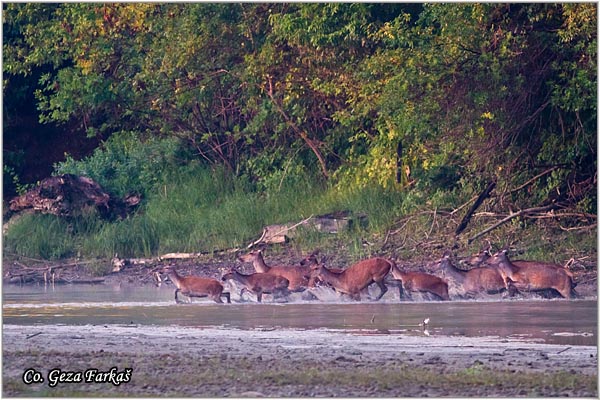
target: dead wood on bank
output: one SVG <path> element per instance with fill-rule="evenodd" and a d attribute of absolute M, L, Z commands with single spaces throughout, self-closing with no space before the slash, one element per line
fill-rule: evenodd
<path fill-rule="evenodd" d="M 80 277 L 76 274 L 69 274 L 64 272 L 64 270 L 74 269 L 82 266 L 86 264 L 96 263 L 98 260 L 91 260 L 89 261 L 81 261 L 66 263 L 53 264 L 49 265 L 45 262 L 40 266 L 29 266 L 17 261 L 13 261 L 13 265 L 17 267 L 6 271 L 4 278 L 7 283 L 15 283 L 24 284 L 28 283 L 59 284 L 96 284 L 104 282 L 104 278 L 98 277 Z"/>
<path fill-rule="evenodd" d="M 261 235 L 258 239 L 253 241 L 244 248 L 237 247 L 210 251 L 185 253 L 185 252 L 170 253 L 148 258 L 119 258 L 117 254 L 112 258 L 111 263 L 113 268 L 111 272 L 119 272 L 128 266 L 141 265 L 152 266 L 170 260 L 175 260 L 196 259 L 208 255 L 231 254 L 260 245 L 279 244 L 289 243 L 290 238 L 294 237 L 296 229 L 301 226 L 316 230 L 320 232 L 335 234 L 348 228 L 353 222 L 346 210 L 325 215 L 317 216 L 311 216 L 299 222 L 286 224 L 269 225 L 264 227 Z M 357 218 L 364 218 L 364 216 L 360 216 Z"/>
<path fill-rule="evenodd" d="M 455 235 L 459 235 L 467 226 L 473 214 L 477 209 L 490 194 L 495 187 L 497 182 L 491 182 L 486 188 L 478 197 L 475 202 L 468 211 L 455 231 Z"/>
<path fill-rule="evenodd" d="M 80 215 L 91 209 L 96 209 L 101 218 L 108 220 L 126 217 L 138 207 L 141 201 L 141 196 L 132 193 L 122 199 L 107 193 L 98 183 L 87 177 L 68 174 L 52 176 L 43 180 L 35 187 L 24 194 L 11 200 L 8 208 L 13 212 L 19 212 L 25 210 L 33 210 L 40 213 L 57 215 L 63 217 Z"/>

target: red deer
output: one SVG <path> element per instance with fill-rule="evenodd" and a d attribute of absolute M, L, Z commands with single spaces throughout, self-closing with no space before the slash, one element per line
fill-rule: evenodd
<path fill-rule="evenodd" d="M 234 269 L 232 269 L 223 276 L 221 281 L 234 280 L 240 283 L 244 286 L 240 293 L 240 297 L 242 297 L 243 293 L 247 290 L 255 294 L 259 303 L 262 301 L 262 294 L 273 294 L 274 297 L 279 296 L 286 296 L 289 294 L 288 289 L 289 282 L 286 278 L 264 273 L 255 273 L 248 275 L 243 274 Z"/>
<path fill-rule="evenodd" d="M 332 272 L 320 263 L 314 264 L 311 267 L 312 275 L 331 285 L 337 291 L 348 295 L 353 299 L 360 300 L 360 292 L 373 283 L 377 284 L 382 292 L 373 300 L 378 301 L 388 290 L 384 282 L 384 279 L 390 271 L 393 262 L 386 259 L 377 257 L 361 261 L 355 264 L 339 273 Z"/>
<path fill-rule="evenodd" d="M 486 263 L 486 262 L 491 256 L 491 255 L 488 249 L 484 249 L 477 254 L 469 257 L 464 260 L 467 264 L 473 266 L 478 267 Z"/>
<path fill-rule="evenodd" d="M 230 293 L 226 292 L 223 292 L 224 288 L 222 284 L 215 279 L 192 276 L 183 277 L 178 274 L 174 266 L 165 266 L 162 270 L 176 286 L 175 295 L 175 299 L 176 303 L 183 303 L 178 298 L 177 294 L 180 292 L 189 298 L 191 303 L 192 297 L 200 297 L 198 298 L 208 297 L 218 303 L 223 303 L 220 297 L 225 297 L 228 303 L 230 303 Z"/>
<path fill-rule="evenodd" d="M 315 288 L 319 286 L 325 286 L 331 288 L 335 290 L 332 285 L 325 282 L 318 278 L 315 274 L 311 273 L 308 277 L 309 279 L 308 288 Z M 319 262 L 316 257 L 316 253 L 313 253 L 304 259 L 300 261 L 301 266 L 309 268 L 309 272 L 312 266 L 318 264 Z M 328 268 L 329 271 L 337 274 L 342 273 L 345 269 L 335 268 Z M 361 291 L 361 295 L 365 295 L 369 298 L 371 298 L 368 287 L 366 287 Z M 325 256 L 319 263 L 324 264 Z"/>
<path fill-rule="evenodd" d="M 530 260 L 511 260 L 512 264 L 516 265 L 518 267 L 529 267 L 538 265 L 539 266 L 552 268 L 564 270 L 565 273 L 570 276 L 570 277 L 573 282 L 573 289 L 578 285 L 573 281 L 574 277 L 573 273 L 565 267 L 557 264 L 545 262 Z M 480 265 L 488 262 L 491 256 L 491 255 L 488 249 L 484 249 L 478 254 L 467 259 L 467 263 L 474 265 Z M 552 290 L 545 292 L 543 296 L 549 297 L 553 297 Z"/>
<path fill-rule="evenodd" d="M 289 281 L 289 285 L 288 289 L 293 292 L 297 292 L 305 290 L 308 286 L 309 278 L 306 277 L 310 275 L 310 267 L 306 266 L 297 267 L 283 266 L 276 266 L 270 267 L 265 263 L 261 250 L 255 250 L 239 257 L 239 260 L 243 262 L 251 262 L 253 265 L 257 273 L 264 273 L 284 277 Z"/>
<path fill-rule="evenodd" d="M 442 300 L 449 300 L 448 289 L 448 284 L 443 279 L 429 274 L 418 272 L 406 272 L 402 271 L 393 263 L 391 270 L 393 278 L 400 281 L 399 290 L 400 300 L 404 297 L 403 289 L 408 292 L 421 292 L 430 293 Z"/>
<path fill-rule="evenodd" d="M 501 275 L 508 289 L 509 283 L 520 291 L 543 291 L 547 289 L 555 289 L 563 298 L 570 298 L 577 295 L 575 291 L 571 276 L 564 268 L 549 267 L 543 263 L 534 263 L 518 266 L 509 260 L 506 248 L 492 256 L 487 262 L 495 267 Z"/>
<path fill-rule="evenodd" d="M 313 253 L 304 259 L 300 261 L 300 266 L 301 264 L 302 271 L 306 273 L 305 276 L 309 279 L 307 287 L 312 288 L 323 282 L 311 273 L 311 267 L 319 263 L 316 257 L 316 253 Z M 328 268 L 330 272 L 338 273 L 338 274 L 344 271 L 343 269 L 335 268 Z"/>
<path fill-rule="evenodd" d="M 450 255 L 447 251 L 438 263 L 437 267 L 441 272 L 443 276 L 452 281 L 456 282 L 457 286 L 461 288 L 461 296 L 472 297 L 479 293 L 483 293 L 492 294 L 501 292 L 507 288 L 505 282 L 499 272 L 494 268 L 488 267 L 474 268 L 467 271 L 456 268 L 452 263 L 450 259 Z"/>

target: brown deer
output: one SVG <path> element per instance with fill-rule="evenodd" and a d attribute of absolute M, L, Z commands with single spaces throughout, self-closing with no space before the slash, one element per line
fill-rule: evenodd
<path fill-rule="evenodd" d="M 183 303 L 178 298 L 178 292 L 188 297 L 191 303 L 192 297 L 200 297 L 198 298 L 208 297 L 218 303 L 223 303 L 220 297 L 226 297 L 227 303 L 231 303 L 229 292 L 223 292 L 224 288 L 222 284 L 215 279 L 192 276 L 183 277 L 178 274 L 174 266 L 165 266 L 162 270 L 176 286 L 175 295 L 175 299 L 176 303 Z"/>
<path fill-rule="evenodd" d="M 386 293 L 388 289 L 384 282 L 385 278 L 394 264 L 393 261 L 378 257 L 361 261 L 355 264 L 339 273 L 333 272 L 320 263 L 313 264 L 311 267 L 312 275 L 329 284 L 338 292 L 349 295 L 353 300 L 360 300 L 360 292 L 373 283 L 377 284 L 382 292 L 373 300 L 377 301 Z"/>
<path fill-rule="evenodd" d="M 294 292 L 299 292 L 305 290 L 308 286 L 309 278 L 306 277 L 310 275 L 310 267 L 308 266 L 293 267 L 287 266 L 276 266 L 270 267 L 265 263 L 261 250 L 255 250 L 239 257 L 239 261 L 252 263 L 257 273 L 265 273 L 286 278 L 289 282 L 289 291 Z"/>
<path fill-rule="evenodd" d="M 456 268 L 450 259 L 450 253 L 446 252 L 438 263 L 436 267 L 441 272 L 442 276 L 452 281 L 456 282 L 457 286 L 461 289 L 461 296 L 472 297 L 479 293 L 495 294 L 507 289 L 505 282 L 500 274 L 495 268 L 487 267 L 474 268 L 467 271 Z"/>
<path fill-rule="evenodd" d="M 234 280 L 240 283 L 244 286 L 240 293 L 240 297 L 242 297 L 245 291 L 249 291 L 257 296 L 257 301 L 262 303 L 262 294 L 271 294 L 275 297 L 280 296 L 287 297 L 289 293 L 288 288 L 289 282 L 286 278 L 265 273 L 255 273 L 247 275 L 243 274 L 232 268 L 222 276 L 222 281 Z"/>
<path fill-rule="evenodd" d="M 546 267 L 562 269 L 573 279 L 574 277 L 573 273 L 566 267 L 558 264 L 541 261 L 531 260 L 510 260 L 515 265 L 521 267 L 526 266 L 537 265 L 541 265 Z M 474 255 L 466 259 L 466 262 L 471 265 L 478 266 L 486 263 L 492 256 L 489 250 L 485 249 L 476 255 Z"/>
<path fill-rule="evenodd" d="M 314 252 L 299 262 L 305 277 L 308 278 L 308 287 L 313 288 L 324 282 L 312 274 L 311 269 L 312 266 L 318 264 L 319 262 L 324 263 L 324 258 L 320 261 L 316 258 L 317 252 Z M 328 268 L 330 272 L 339 273 L 343 272 L 345 270 L 338 268 Z"/>
<path fill-rule="evenodd" d="M 308 279 L 308 288 L 310 289 L 315 288 L 321 286 L 325 286 L 331 288 L 335 290 L 332 285 L 325 282 L 320 279 L 311 271 L 311 267 L 319 263 L 324 264 L 325 262 L 325 257 L 323 257 L 320 262 L 316 257 L 317 252 L 312 253 L 312 254 L 300 261 L 300 264 L 305 270 L 308 269 L 310 275 L 305 275 Z M 344 269 L 338 268 L 328 268 L 329 271 L 338 274 L 344 271 Z M 371 298 L 368 287 L 366 287 L 361 291 L 361 295 L 365 295 L 369 298 Z M 313 296 L 318 297 L 314 294 L 313 292 Z"/>
<path fill-rule="evenodd" d="M 448 287 L 448 283 L 440 278 L 429 274 L 418 272 L 405 272 L 401 270 L 394 264 L 391 269 L 391 272 L 394 279 L 400 281 L 399 290 L 400 299 L 404 298 L 404 291 L 409 292 L 421 292 L 430 293 L 442 300 L 449 300 Z"/>
<path fill-rule="evenodd" d="M 478 267 L 486 263 L 486 262 L 491 256 L 489 249 L 484 249 L 479 252 L 479 253 L 466 258 L 464 260 L 465 263 L 471 266 Z"/>
<path fill-rule="evenodd" d="M 545 265 L 542 263 L 532 263 L 519 266 L 509 260 L 507 253 L 507 249 L 503 249 L 489 258 L 486 262 L 495 267 L 501 275 L 507 288 L 510 284 L 519 291 L 543 291 L 549 289 L 555 289 L 563 298 L 571 298 L 577 295 L 575 291 L 571 275 L 562 267 L 558 268 Z"/>

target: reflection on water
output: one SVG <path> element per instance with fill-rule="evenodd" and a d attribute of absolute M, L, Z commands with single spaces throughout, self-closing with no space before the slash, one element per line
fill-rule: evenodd
<path fill-rule="evenodd" d="M 398 302 L 356 303 L 334 302 L 330 303 L 302 301 L 284 304 L 270 304 L 242 303 L 227 305 L 219 305 L 207 300 L 198 300 L 193 304 L 174 305 L 173 287 L 124 287 L 101 285 L 86 286 L 80 285 L 58 286 L 51 288 L 40 286 L 26 286 L 4 285 L 3 290 L 3 320 L 5 324 L 118 324 L 171 325 L 209 327 L 228 327 L 242 329 L 273 329 L 277 328 L 342 330 L 364 334 L 398 333 L 418 335 L 477 336 L 496 336 L 509 339 L 534 340 L 567 345 L 595 345 L 597 341 L 597 302 L 576 300 L 500 301 L 482 302 L 478 301 L 402 303 Z M 427 326 L 418 326 L 426 317 L 431 319 Z"/>

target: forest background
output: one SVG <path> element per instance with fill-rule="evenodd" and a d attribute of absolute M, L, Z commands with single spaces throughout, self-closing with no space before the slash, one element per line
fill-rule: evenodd
<path fill-rule="evenodd" d="M 320 247 L 348 253 L 353 258 L 385 253 L 408 257 L 439 255 L 446 246 L 467 252 L 481 246 L 476 233 L 508 217 L 507 222 L 479 238 L 498 246 L 511 245 L 527 255 L 563 263 L 571 257 L 596 262 L 597 168 L 597 3 L 516 4 L 298 3 L 195 4 L 125 3 L 3 3 L 3 222 L 11 216 L 6 203 L 48 175 L 69 173 L 91 177 L 113 195 L 140 194 L 143 200 L 135 215 L 109 222 L 92 212 L 65 218 L 51 215 L 25 214 L 11 222 L 3 234 L 3 255 L 42 259 L 151 256 L 176 251 L 196 252 L 241 247 L 259 237 L 264 225 L 302 220 L 312 215 L 346 211 L 359 222 L 336 236 L 302 228 L 292 244 L 300 252 Z M 462 229 L 457 228 L 484 189 L 492 189 Z"/>

